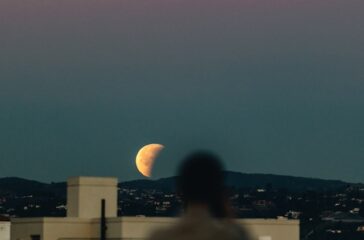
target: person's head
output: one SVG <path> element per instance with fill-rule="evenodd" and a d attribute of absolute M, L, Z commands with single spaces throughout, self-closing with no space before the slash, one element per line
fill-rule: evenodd
<path fill-rule="evenodd" d="M 213 216 L 219 218 L 226 217 L 226 212 L 224 198 L 224 178 L 223 167 L 218 157 L 211 153 L 204 151 L 197 151 L 187 156 L 178 169 L 177 188 L 183 199 L 186 205 L 201 204 L 206 205 Z"/>

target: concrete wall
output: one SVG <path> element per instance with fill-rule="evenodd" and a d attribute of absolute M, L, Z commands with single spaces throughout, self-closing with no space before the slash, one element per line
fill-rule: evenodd
<path fill-rule="evenodd" d="M 108 238 L 121 238 L 126 240 L 133 239 L 145 239 L 154 231 L 159 228 L 164 228 L 170 226 L 178 220 L 178 218 L 145 217 L 124 217 L 122 218 L 112 218 L 108 220 Z M 260 219 L 239 219 L 236 221 L 249 231 L 254 240 L 299 240 L 299 221 L 295 220 Z"/>
<path fill-rule="evenodd" d="M 30 235 L 38 234 L 41 235 L 41 240 L 65 240 L 74 239 L 83 240 L 98 239 L 100 231 L 99 220 L 95 219 L 59 218 L 37 218 L 35 219 L 12 219 L 12 233 L 11 240 L 30 240 Z M 137 239 L 141 240 L 145 239 L 154 231 L 159 228 L 169 227 L 178 220 L 178 218 L 140 217 L 123 217 L 121 218 L 111 218 L 107 219 L 107 239 L 121 239 L 126 240 Z M 238 220 L 251 234 L 254 240 L 299 240 L 299 221 L 293 220 L 257 219 L 249 219 L 245 220 Z"/>
<path fill-rule="evenodd" d="M 299 240 L 300 229 L 300 225 L 298 220 L 269 219 L 240 219 L 236 221 L 243 226 L 250 232 L 251 236 L 258 240 L 282 240 L 284 239 L 289 240 Z"/>
<path fill-rule="evenodd" d="M 47 219 L 44 225 L 44 239 L 41 240 L 51 240 L 66 239 L 70 238 L 75 239 L 88 239 L 99 238 L 99 226 L 95 221 L 79 219 L 65 218 L 60 220 L 58 219 Z"/>
<path fill-rule="evenodd" d="M 90 219 L 68 218 L 18 218 L 12 219 L 11 236 L 11 240 L 30 240 L 32 235 L 40 235 L 42 240 L 56 240 L 64 238 L 81 239 L 89 239 L 98 237 L 98 226 L 97 222 Z"/>
<path fill-rule="evenodd" d="M 110 238 L 119 238 L 127 240 L 132 239 L 145 239 L 153 232 L 157 229 L 166 227 L 170 226 L 178 220 L 178 218 L 173 218 L 151 217 L 123 217 L 121 218 L 112 218 L 107 221 L 108 226 L 108 230 L 107 237 Z"/>
<path fill-rule="evenodd" d="M 42 219 L 29 219 L 23 218 L 25 219 L 12 219 L 11 222 L 11 240 L 31 240 L 30 236 L 33 235 L 40 235 L 41 239 L 45 239 L 43 233 L 43 223 Z"/>
<path fill-rule="evenodd" d="M 10 240 L 10 221 L 0 221 L 0 240 Z"/>
<path fill-rule="evenodd" d="M 117 213 L 117 178 L 86 177 L 72 177 L 68 179 L 67 196 L 67 217 L 90 218 L 99 218 L 101 213 L 101 200 L 104 199 L 106 200 L 106 209 L 105 213 L 106 217 L 116 217 Z"/>

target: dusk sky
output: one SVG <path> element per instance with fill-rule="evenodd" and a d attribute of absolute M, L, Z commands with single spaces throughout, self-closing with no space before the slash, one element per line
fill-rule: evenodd
<path fill-rule="evenodd" d="M 136 169 L 134 160 L 138 149 L 149 143 L 161 143 L 166 147 L 156 162 L 154 178 L 172 176 L 179 161 L 185 154 L 194 149 L 210 149 L 221 156 L 229 170 L 253 173 L 268 173 L 342 180 L 364 183 L 364 0 L 106 0 L 41 0 L 0 0 L 0 177 L 15 176 L 43 181 L 63 181 L 70 175 L 118 176 L 121 181 L 142 178 Z"/>

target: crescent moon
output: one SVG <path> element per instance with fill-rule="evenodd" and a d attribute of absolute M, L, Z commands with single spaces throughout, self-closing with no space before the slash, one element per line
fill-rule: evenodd
<path fill-rule="evenodd" d="M 148 144 L 140 149 L 137 154 L 136 159 L 136 166 L 138 170 L 143 176 L 147 177 L 151 177 L 154 163 L 160 152 L 163 150 L 164 146 L 160 144 Z"/>

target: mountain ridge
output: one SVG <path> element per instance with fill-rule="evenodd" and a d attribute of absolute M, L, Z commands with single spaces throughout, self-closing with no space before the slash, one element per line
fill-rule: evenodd
<path fill-rule="evenodd" d="M 277 189 L 286 189 L 292 191 L 323 190 L 334 190 L 348 186 L 364 186 L 364 183 L 351 183 L 340 180 L 324 179 L 308 177 L 301 177 L 284 175 L 253 173 L 244 173 L 232 171 L 225 171 L 226 186 L 234 188 L 264 188 L 268 186 Z M 66 191 L 66 182 L 56 182 L 46 183 L 38 181 L 17 177 L 4 177 L 0 179 L 0 194 L 19 194 L 23 195 L 32 194 L 41 194 L 48 193 L 65 195 Z M 176 176 L 157 179 L 141 179 L 119 182 L 119 187 L 143 189 L 155 189 L 171 191 L 175 191 L 175 184 Z"/>
<path fill-rule="evenodd" d="M 363 185 L 362 183 L 351 183 L 340 180 L 322 179 L 318 178 L 300 177 L 283 175 L 252 173 L 245 173 L 230 171 L 226 171 L 225 174 L 226 184 L 228 187 L 239 188 L 263 188 L 269 185 L 276 189 L 285 189 L 293 191 L 320 190 L 335 190 L 346 186 Z M 168 177 L 154 180 L 144 179 L 121 182 L 120 187 L 139 188 L 139 189 L 146 188 L 151 188 L 170 191 L 174 190 L 176 177 Z"/>

